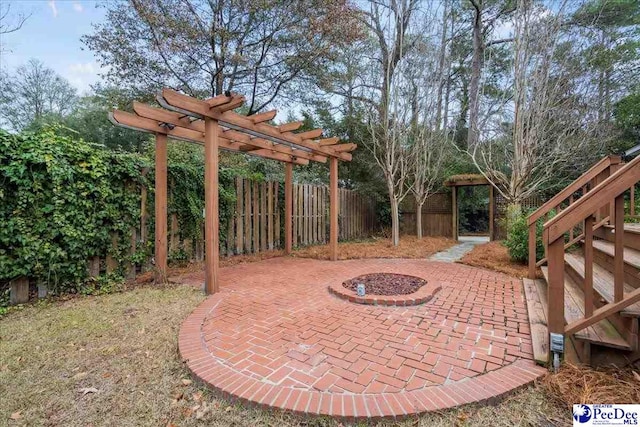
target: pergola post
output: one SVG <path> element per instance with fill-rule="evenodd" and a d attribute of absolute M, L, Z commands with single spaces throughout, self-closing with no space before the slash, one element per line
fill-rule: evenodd
<path fill-rule="evenodd" d="M 338 259 L 338 215 L 339 209 L 338 186 L 338 159 L 334 157 L 329 159 L 330 165 L 330 260 L 335 261 Z"/>
<path fill-rule="evenodd" d="M 292 223 L 293 203 L 292 199 L 293 187 L 292 183 L 293 169 L 293 163 L 285 163 L 285 212 L 284 217 L 285 225 L 284 223 L 285 239 L 285 252 L 288 256 L 292 251 Z"/>
<path fill-rule="evenodd" d="M 205 142 L 205 292 L 209 295 L 219 291 L 218 276 L 217 278 L 219 259 L 219 225 L 218 176 L 218 164 L 219 126 L 217 121 L 205 116 L 205 134 L 204 138 Z"/>
<path fill-rule="evenodd" d="M 453 239 L 457 241 L 459 236 L 458 235 L 458 217 L 457 194 L 457 187 L 453 185 L 452 190 L 452 235 Z"/>
<path fill-rule="evenodd" d="M 155 265 L 156 269 L 155 280 L 156 283 L 165 283 L 167 271 L 167 134 L 156 133 L 155 168 Z"/>
<path fill-rule="evenodd" d="M 489 183 L 489 237 L 492 242 L 495 238 L 494 233 L 495 235 L 495 225 L 494 221 L 495 213 L 495 191 L 493 185 Z"/>

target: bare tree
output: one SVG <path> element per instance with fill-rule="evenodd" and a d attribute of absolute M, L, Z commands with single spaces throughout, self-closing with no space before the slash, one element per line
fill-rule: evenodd
<path fill-rule="evenodd" d="M 585 120 L 586 108 L 571 94 L 575 89 L 575 82 L 571 79 L 579 72 L 570 68 L 564 61 L 566 56 L 560 34 L 566 2 L 561 3 L 555 13 L 529 0 L 518 0 L 514 21 L 513 78 L 513 101 L 507 105 L 512 108 L 513 121 L 511 137 L 498 137 L 469 144 L 467 151 L 476 167 L 496 188 L 509 203 L 519 206 L 522 200 L 536 192 L 575 157 L 582 155 L 588 144 L 589 122 Z"/>
<path fill-rule="evenodd" d="M 11 14 L 11 3 L 4 3 L 0 5 L 0 35 L 16 32 L 16 31 L 20 30 L 26 21 L 30 16 L 23 13 L 19 13 L 16 15 Z M 0 53 L 4 53 L 5 51 L 2 43 L 0 41 Z"/>
<path fill-rule="evenodd" d="M 411 91 L 409 95 L 411 102 L 411 129 L 408 154 L 410 158 L 408 162 L 408 170 L 406 184 L 415 200 L 416 208 L 416 229 L 418 238 L 422 239 L 422 207 L 431 195 L 443 178 L 442 169 L 450 144 L 448 140 L 449 132 L 445 129 L 441 129 L 441 117 L 444 65 L 443 53 L 446 49 L 447 39 L 441 36 L 433 38 L 435 44 L 427 37 L 417 42 L 412 52 L 407 55 L 406 63 L 403 69 L 403 77 L 410 82 Z M 447 22 L 446 9 L 442 21 Z M 439 52 L 437 60 L 431 52 Z"/>
<path fill-rule="evenodd" d="M 385 179 L 391 208 L 392 238 L 393 245 L 398 245 L 400 237 L 399 221 L 399 206 L 412 187 L 407 185 L 409 169 L 412 126 L 415 121 L 414 92 L 415 87 L 409 75 L 410 62 L 404 61 L 407 54 L 415 47 L 415 43 L 422 37 L 418 32 L 410 32 L 410 26 L 418 5 L 418 0 L 390 0 L 380 2 L 372 0 L 370 12 L 366 13 L 365 24 L 374 36 L 378 53 L 368 64 L 372 80 L 362 95 L 363 103 L 368 112 L 369 141 L 365 145 L 371 152 Z"/>
<path fill-rule="evenodd" d="M 422 210 L 425 203 L 438 187 L 443 178 L 442 173 L 442 167 L 446 158 L 447 148 L 450 143 L 447 137 L 447 133 L 428 125 L 421 125 L 415 136 L 411 154 L 412 160 L 410 163 L 409 180 L 408 178 L 409 187 L 415 199 L 416 207 L 416 232 L 418 240 L 423 237 L 422 228 Z"/>
<path fill-rule="evenodd" d="M 77 100 L 76 91 L 67 80 L 56 74 L 52 69 L 48 68 L 40 61 L 32 59 L 28 63 L 17 68 L 14 74 L 9 75 L 4 73 L 0 74 L 0 120 L 14 130 L 19 131 L 37 121 L 47 118 L 58 119 L 72 112 Z"/>
<path fill-rule="evenodd" d="M 397 77 L 390 81 L 388 91 L 390 98 L 380 117 L 376 108 L 369 109 L 368 124 L 371 138 L 365 146 L 371 152 L 385 179 L 391 209 L 392 231 L 392 242 L 396 247 L 400 240 L 399 217 L 399 205 L 412 188 L 408 181 L 412 158 L 411 154 L 412 114 L 411 105 L 402 95 L 401 79 Z"/>

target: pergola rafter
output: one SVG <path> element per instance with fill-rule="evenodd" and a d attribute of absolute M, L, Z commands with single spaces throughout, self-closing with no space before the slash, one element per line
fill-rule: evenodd
<path fill-rule="evenodd" d="M 232 111 L 243 105 L 245 98 L 237 94 L 226 94 L 203 100 L 188 96 L 170 89 L 164 89 L 156 96 L 162 109 L 135 102 L 132 113 L 115 110 L 109 114 L 110 120 L 116 125 L 145 132 L 154 133 L 156 137 L 156 236 L 155 258 L 158 280 L 166 280 L 167 256 L 167 137 L 205 145 L 205 289 L 208 294 L 218 292 L 217 276 L 219 252 L 218 181 L 218 149 L 228 150 L 285 162 L 285 252 L 290 254 L 292 247 L 292 187 L 293 165 L 305 165 L 312 161 L 330 163 L 330 256 L 332 260 L 337 260 L 338 216 L 337 182 L 338 178 L 338 160 L 350 161 L 353 156 L 349 153 L 357 148 L 356 144 L 340 144 L 338 138 L 319 139 L 324 132 L 321 128 L 294 133 L 302 126 L 303 122 L 294 122 L 276 126 L 267 123 L 277 116 L 277 111 L 273 110 L 250 116 L 244 116 Z"/>

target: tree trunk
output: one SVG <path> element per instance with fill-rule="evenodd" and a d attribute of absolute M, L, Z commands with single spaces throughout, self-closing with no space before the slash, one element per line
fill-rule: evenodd
<path fill-rule="evenodd" d="M 471 78 L 469 90 L 469 125 L 467 141 L 467 146 L 472 146 L 477 142 L 479 135 L 478 123 L 479 111 L 479 87 L 481 75 L 483 54 L 484 54 L 484 47 L 482 31 L 482 2 L 478 0 L 479 8 L 474 10 L 473 37 L 473 45 L 472 68 Z"/>
<path fill-rule="evenodd" d="M 507 206 L 506 215 L 505 222 L 504 220 L 505 226 L 505 233 L 509 234 L 513 225 L 523 214 L 522 210 L 522 206 L 520 201 L 511 201 Z"/>
<path fill-rule="evenodd" d="M 398 202 L 396 198 L 390 195 L 391 210 L 392 230 L 392 243 L 394 246 L 398 246 L 400 241 L 399 224 L 399 206 Z"/>
<path fill-rule="evenodd" d="M 423 236 L 422 227 L 422 209 L 423 205 L 422 203 L 418 203 L 417 205 L 416 203 L 416 230 L 417 240 L 421 240 Z"/>
<path fill-rule="evenodd" d="M 445 84 L 444 76 L 445 74 L 445 69 L 446 47 L 448 11 L 448 3 L 445 2 L 443 14 L 442 27 L 442 31 L 440 45 L 438 68 L 438 81 L 436 115 L 436 129 L 440 131 L 442 123 L 442 114 L 443 92 Z M 449 70 L 447 68 L 446 74 L 448 79 Z"/>

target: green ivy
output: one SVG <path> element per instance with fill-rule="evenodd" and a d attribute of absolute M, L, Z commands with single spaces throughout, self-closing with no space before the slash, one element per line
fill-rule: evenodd
<path fill-rule="evenodd" d="M 51 127 L 36 133 L 26 132 L 15 136 L 0 129 L 0 224 L 0 282 L 7 282 L 19 276 L 30 277 L 56 291 L 76 289 L 86 277 L 87 259 L 110 252 L 118 259 L 122 258 L 120 251 L 111 249 L 111 233 L 126 235 L 139 221 L 140 192 L 135 189 L 140 185 L 147 185 L 140 172 L 146 161 L 138 155 L 114 151 L 63 135 L 59 127 Z"/>
<path fill-rule="evenodd" d="M 129 262 L 139 265 L 146 263 L 153 252 L 154 234 L 153 147 L 144 155 L 116 151 L 75 138 L 75 134 L 60 126 L 53 126 L 42 130 L 15 135 L 0 131 L 0 249 L 0 290 L 5 289 L 9 281 L 22 276 L 46 285 L 54 292 L 94 293 L 109 288 L 112 278 L 125 276 L 124 266 Z M 169 197 L 168 214 L 177 214 L 181 239 L 203 239 L 204 179 L 204 159 L 201 146 L 170 144 L 168 170 Z M 219 169 L 219 207 L 221 248 L 226 247 L 228 224 L 232 217 L 236 201 L 235 178 L 240 176 L 260 181 L 264 178 L 259 174 L 250 174 L 244 168 L 224 168 Z M 140 225 L 140 187 L 146 187 L 148 191 L 147 243 L 143 246 L 139 241 L 135 252 L 131 254 L 130 231 Z M 107 255 L 118 261 L 119 268 L 108 276 L 87 280 L 87 262 L 91 257 Z M 181 247 L 169 260 L 183 264 L 188 256 Z M 111 244 L 113 234 L 121 236 L 116 247 Z"/>

